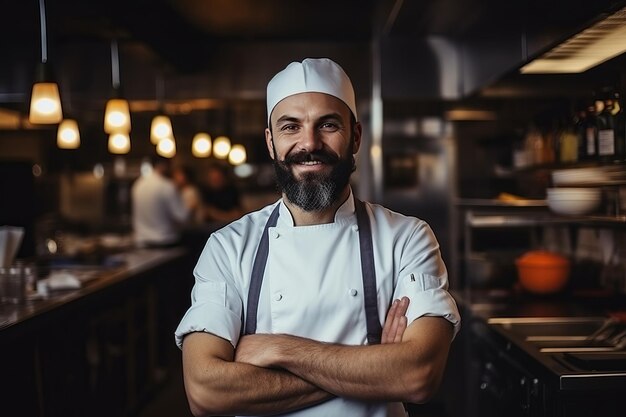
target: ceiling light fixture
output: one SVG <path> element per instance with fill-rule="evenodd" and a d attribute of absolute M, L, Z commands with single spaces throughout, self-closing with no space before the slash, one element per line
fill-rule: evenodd
<path fill-rule="evenodd" d="M 232 146 L 228 156 L 229 163 L 235 166 L 242 164 L 246 162 L 247 156 L 246 150 L 244 146 L 240 144 L 236 144 Z"/>
<path fill-rule="evenodd" d="M 225 136 L 219 136 L 214 140 L 213 145 L 213 153 L 215 157 L 219 159 L 223 159 L 227 158 L 231 149 L 231 142 L 229 138 Z"/>
<path fill-rule="evenodd" d="M 151 143 L 157 146 L 160 140 L 169 137 L 173 137 L 173 130 L 171 120 L 165 113 L 163 109 L 164 82 L 162 76 L 159 76 L 156 84 L 156 97 L 160 113 L 153 118 L 151 123 L 150 136 Z"/>
<path fill-rule="evenodd" d="M 165 115 L 156 115 L 152 120 L 151 125 L 150 138 L 152 144 L 157 145 L 163 139 L 168 137 L 172 137 L 173 131 L 171 121 L 169 117 Z"/>
<path fill-rule="evenodd" d="M 211 152 L 211 137 L 207 133 L 201 132 L 195 135 L 192 142 L 192 152 L 193 156 L 200 158 L 205 158 L 210 156 Z"/>
<path fill-rule="evenodd" d="M 57 144 L 58 148 L 63 149 L 75 149 L 79 147 L 80 143 L 80 135 L 78 125 L 76 120 L 72 119 L 64 119 L 60 124 L 58 128 L 57 135 Z"/>
<path fill-rule="evenodd" d="M 175 156 L 176 152 L 176 146 L 175 141 L 173 137 L 167 137 L 162 139 L 158 142 L 156 150 L 159 155 L 167 158 L 171 158 Z"/>
<path fill-rule="evenodd" d="M 38 65 L 35 84 L 33 85 L 31 97 L 29 116 L 29 122 L 33 124 L 55 124 L 60 122 L 63 117 L 58 85 L 51 80 L 46 65 L 48 59 L 47 52 L 47 43 L 46 20 L 45 5 L 44 0 L 39 0 L 40 23 L 41 45 L 41 61 Z"/>
<path fill-rule="evenodd" d="M 125 132 L 118 132 L 110 134 L 108 141 L 108 149 L 110 153 L 117 154 L 125 154 L 129 152 L 131 147 L 129 134 Z"/>
<path fill-rule="evenodd" d="M 521 68 L 520 72 L 524 74 L 557 73 L 581 73 L 608 60 L 626 52 L 626 7 L 616 12 L 563 42 Z"/>
<path fill-rule="evenodd" d="M 113 40 L 111 43 L 112 80 L 112 85 L 113 89 L 112 98 L 108 100 L 105 111 L 104 122 L 104 131 L 110 134 L 120 132 L 130 133 L 131 129 L 131 122 L 129 104 L 127 100 L 123 98 L 120 89 L 119 53 L 117 41 Z"/>

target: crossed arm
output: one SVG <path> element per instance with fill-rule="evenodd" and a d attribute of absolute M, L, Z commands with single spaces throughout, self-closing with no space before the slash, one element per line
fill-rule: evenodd
<path fill-rule="evenodd" d="M 185 338 L 183 346 L 183 366 L 186 391 L 192 412 L 196 415 L 269 414 L 282 413 L 311 406 L 337 396 L 366 400 L 422 402 L 428 399 L 439 384 L 445 364 L 452 335 L 452 326 L 443 318 L 423 317 L 414 321 L 408 328 L 405 315 L 409 300 L 405 298 L 394 302 L 388 313 L 383 330 L 382 345 L 350 346 L 322 343 L 294 336 L 260 334 L 244 336 L 235 351 L 228 341 L 206 333 L 192 333 Z"/>

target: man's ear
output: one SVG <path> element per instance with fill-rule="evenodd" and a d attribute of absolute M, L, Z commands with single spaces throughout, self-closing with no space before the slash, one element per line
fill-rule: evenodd
<path fill-rule="evenodd" d="M 265 134 L 266 144 L 269 154 L 272 159 L 274 159 L 274 147 L 271 129 L 267 128 L 265 130 Z"/>
<path fill-rule="evenodd" d="M 362 134 L 362 126 L 360 122 L 356 122 L 353 129 L 353 133 L 354 137 L 352 153 L 355 154 L 357 153 L 359 149 L 361 144 Z"/>

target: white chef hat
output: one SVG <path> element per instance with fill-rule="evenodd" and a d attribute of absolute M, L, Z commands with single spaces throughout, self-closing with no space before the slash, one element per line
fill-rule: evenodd
<path fill-rule="evenodd" d="M 308 92 L 316 92 L 328 94 L 341 100 L 349 107 L 356 120 L 357 116 L 354 89 L 348 76 L 338 64 L 327 58 L 307 58 L 301 62 L 293 62 L 271 79 L 267 87 L 267 114 L 269 127 L 271 113 L 276 105 L 285 98 L 296 94 Z"/>

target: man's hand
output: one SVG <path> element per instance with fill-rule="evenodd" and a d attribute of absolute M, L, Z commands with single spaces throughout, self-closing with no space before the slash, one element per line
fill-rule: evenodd
<path fill-rule="evenodd" d="M 272 367 L 275 359 L 275 355 L 278 354 L 273 348 L 279 345 L 283 346 L 289 342 L 290 337 L 282 335 L 255 334 L 241 337 L 235 352 L 235 362 L 245 363 L 261 367 Z M 383 329 L 381 340 L 381 344 L 398 343 L 402 341 L 402 337 L 407 327 L 407 317 L 405 316 L 410 300 L 406 297 L 394 300 L 388 312 Z"/>
<path fill-rule="evenodd" d="M 286 343 L 287 339 L 281 335 L 271 334 L 254 334 L 241 337 L 235 351 L 235 362 L 245 363 L 256 366 L 265 368 L 272 367 L 272 359 L 273 347 L 279 343 L 279 338 L 284 338 Z"/>
<path fill-rule="evenodd" d="M 381 340 L 381 344 L 398 343 L 402 341 L 402 337 L 407 327 L 407 320 L 406 313 L 410 300 L 406 297 L 399 300 L 398 299 L 394 300 L 388 312 L 383 328 Z"/>

